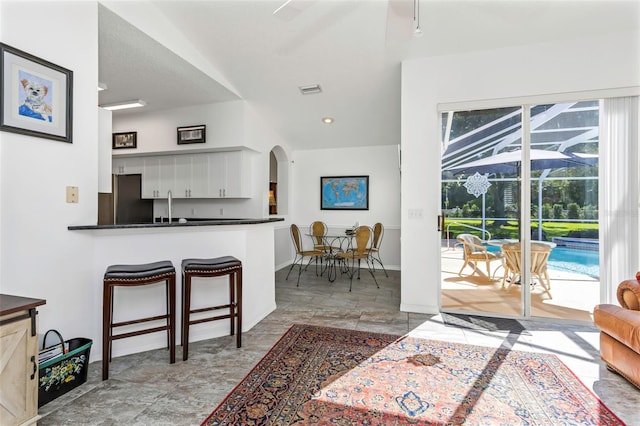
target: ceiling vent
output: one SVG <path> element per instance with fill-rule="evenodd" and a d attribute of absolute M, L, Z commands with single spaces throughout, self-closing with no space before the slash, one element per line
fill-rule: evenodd
<path fill-rule="evenodd" d="M 300 86 L 299 88 L 300 92 L 304 95 L 321 93 L 323 91 L 322 90 L 319 84 L 315 84 L 315 85 L 304 86 Z"/>

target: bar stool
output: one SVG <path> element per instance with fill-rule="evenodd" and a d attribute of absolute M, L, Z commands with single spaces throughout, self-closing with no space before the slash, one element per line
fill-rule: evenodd
<path fill-rule="evenodd" d="M 237 348 L 241 348 L 242 316 L 242 261 L 230 256 L 208 259 L 183 259 L 182 264 L 182 335 L 183 361 L 188 360 L 189 329 L 190 325 L 230 318 L 230 335 L 234 335 L 234 318 L 237 322 L 237 331 L 236 340 Z M 215 277 L 229 275 L 229 291 L 230 297 L 229 304 L 191 310 L 191 286 L 193 277 Z M 191 320 L 191 314 L 219 310 L 228 308 L 230 313 L 211 317 Z"/>
<path fill-rule="evenodd" d="M 108 380 L 108 370 L 112 352 L 112 340 L 152 333 L 166 330 L 171 364 L 175 363 L 175 315 L 176 295 L 175 287 L 176 275 L 175 269 L 171 261 L 161 261 L 152 263 L 128 265 L 109 265 L 104 275 L 103 300 L 102 380 Z M 113 299 L 115 287 L 122 286 L 137 286 L 155 284 L 164 281 L 166 284 L 166 314 L 162 315 L 113 323 Z M 113 335 L 113 328 L 158 320 L 166 320 L 166 325 Z"/>

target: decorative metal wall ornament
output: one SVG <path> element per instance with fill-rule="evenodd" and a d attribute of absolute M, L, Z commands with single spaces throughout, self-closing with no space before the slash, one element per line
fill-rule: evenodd
<path fill-rule="evenodd" d="M 464 185 L 467 190 L 468 194 L 473 194 L 476 198 L 483 194 L 487 194 L 486 193 L 491 184 L 488 179 L 488 174 L 480 175 L 477 171 L 475 174 L 468 177 Z"/>

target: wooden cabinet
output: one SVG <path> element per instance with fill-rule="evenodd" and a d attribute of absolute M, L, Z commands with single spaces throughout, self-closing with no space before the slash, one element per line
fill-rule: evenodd
<path fill-rule="evenodd" d="M 249 183 L 251 179 L 249 175 L 251 170 L 249 162 L 250 160 L 249 155 L 243 151 L 231 151 L 225 152 L 209 154 L 209 198 L 248 198 L 251 196 Z"/>
<path fill-rule="evenodd" d="M 36 307 L 45 304 L 45 300 L 28 298 L 6 295 L 0 295 L 0 419 L 3 426 L 34 424 L 38 419 L 38 341 L 36 323 Z"/>

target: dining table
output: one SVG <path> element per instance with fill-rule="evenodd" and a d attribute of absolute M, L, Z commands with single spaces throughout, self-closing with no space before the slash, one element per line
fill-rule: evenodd
<path fill-rule="evenodd" d="M 487 244 L 492 246 L 501 247 L 506 244 L 511 243 L 517 243 L 521 241 L 517 239 L 492 239 L 486 241 Z M 557 245 L 556 243 L 548 241 L 536 240 L 531 240 L 532 243 L 538 243 L 545 244 L 551 247 L 552 249 L 556 247 Z"/>
<path fill-rule="evenodd" d="M 322 270 L 321 275 L 322 275 L 326 269 L 329 282 L 333 282 L 337 277 L 338 262 L 335 254 L 345 252 L 352 248 L 352 240 L 355 235 L 354 229 L 335 229 L 329 228 L 326 234 L 322 236 L 322 245 L 329 248 L 325 257 L 326 261 L 326 267 Z M 309 231 L 306 235 L 312 239 L 315 245 L 318 236 Z"/>

